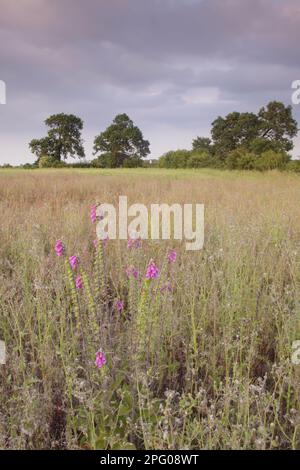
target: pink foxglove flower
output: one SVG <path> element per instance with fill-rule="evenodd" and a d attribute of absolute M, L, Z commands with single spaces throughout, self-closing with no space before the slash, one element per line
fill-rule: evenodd
<path fill-rule="evenodd" d="M 79 290 L 82 289 L 83 285 L 81 276 L 79 275 L 78 275 L 75 282 L 76 288 L 77 289 Z"/>
<path fill-rule="evenodd" d="M 137 270 L 134 266 L 130 266 L 125 269 L 125 271 L 127 276 L 129 279 L 132 275 L 136 280 L 138 278 L 139 274 Z"/>
<path fill-rule="evenodd" d="M 177 252 L 174 250 L 170 250 L 168 254 L 168 259 L 169 263 L 175 263 L 177 258 Z"/>
<path fill-rule="evenodd" d="M 155 260 L 150 260 L 150 262 L 147 268 L 146 275 L 146 279 L 154 279 L 158 277 L 159 275 L 159 270 L 154 261 Z"/>
<path fill-rule="evenodd" d="M 141 239 L 139 238 L 132 238 L 130 236 L 127 242 L 127 246 L 129 249 L 136 248 L 136 249 L 141 247 Z"/>
<path fill-rule="evenodd" d="M 103 350 L 99 350 L 96 354 L 96 358 L 95 363 L 96 367 L 100 369 L 106 364 L 106 359 L 105 354 L 101 351 Z"/>
<path fill-rule="evenodd" d="M 61 240 L 57 240 L 55 246 L 55 250 L 58 257 L 64 256 L 63 255 L 65 251 L 64 248 L 64 246 Z"/>
<path fill-rule="evenodd" d="M 90 216 L 92 223 L 96 223 L 97 219 L 97 206 L 95 205 L 94 204 L 91 208 L 90 212 Z"/>
<path fill-rule="evenodd" d="M 79 263 L 78 260 L 77 256 L 74 255 L 74 256 L 69 257 L 69 260 L 72 270 L 75 270 L 77 267 Z"/>
<path fill-rule="evenodd" d="M 124 307 L 124 302 L 121 300 L 117 300 L 116 304 L 116 308 L 118 312 L 119 312 L 123 311 Z"/>

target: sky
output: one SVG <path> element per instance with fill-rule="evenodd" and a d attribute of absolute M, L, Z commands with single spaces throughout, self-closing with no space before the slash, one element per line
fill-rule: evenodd
<path fill-rule="evenodd" d="M 6 83 L 6 105 L 0 104 L 0 163 L 20 164 L 36 160 L 27 146 L 32 138 L 41 138 L 47 133 L 43 122 L 50 114 L 63 112 L 76 114 L 84 120 L 83 136 L 87 159 L 92 159 L 93 138 L 110 124 L 116 114 L 126 112 L 139 127 L 151 145 L 151 157 L 156 158 L 170 149 L 190 148 L 195 136 L 209 136 L 212 120 L 233 111 L 258 111 L 262 106 L 275 99 L 291 105 L 292 82 L 300 79 L 300 0 L 17 0 L 0 0 L 0 79 Z M 300 125 L 300 105 L 293 105 L 293 113 Z M 295 142 L 294 156 L 300 155 L 300 137 Z"/>

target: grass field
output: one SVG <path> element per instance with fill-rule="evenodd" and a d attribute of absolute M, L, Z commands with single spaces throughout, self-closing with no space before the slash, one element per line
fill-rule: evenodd
<path fill-rule="evenodd" d="M 300 339 L 299 285 L 300 281 L 300 176 L 281 173 L 241 173 L 212 170 L 178 170 L 138 169 L 134 170 L 0 170 L 0 339 L 5 341 L 7 349 L 7 365 L 0 365 L 0 448 L 37 449 L 43 448 L 126 449 L 300 449 L 300 365 L 292 365 L 292 342 Z M 94 247 L 95 229 L 89 214 L 91 205 L 97 202 L 110 202 L 117 205 L 119 195 L 127 195 L 130 203 L 205 203 L 205 247 L 199 252 L 186 252 L 184 243 L 143 241 L 141 248 L 128 249 L 126 241 L 111 241 Z M 82 289 L 76 289 L 68 260 L 72 254 L 80 257 L 79 271 L 83 282 Z M 145 272 L 152 257 L 160 270 L 160 277 L 145 284 Z M 67 252 L 67 258 L 57 257 L 54 248 L 57 239 L 63 239 Z M 100 369 L 95 366 L 95 355 L 101 347 L 107 363 Z M 176 263 L 168 263 L 167 256 L 170 249 L 177 250 Z M 125 269 L 132 266 L 139 272 L 138 278 L 127 276 Z M 124 303 L 123 311 L 116 308 L 117 299 Z"/>

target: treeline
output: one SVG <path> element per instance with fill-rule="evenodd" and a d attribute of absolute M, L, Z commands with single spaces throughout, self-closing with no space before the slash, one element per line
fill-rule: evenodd
<path fill-rule="evenodd" d="M 258 114 L 232 112 L 224 118 L 218 117 L 212 124 L 211 134 L 212 138 L 198 137 L 192 142 L 192 151 L 184 150 L 169 151 L 159 158 L 158 166 L 162 168 L 222 168 L 244 170 L 256 170 L 263 171 L 273 169 L 286 169 L 300 172 L 300 161 L 291 159 L 289 152 L 293 149 L 293 138 L 298 134 L 297 121 L 293 118 L 291 106 L 285 107 L 283 103 L 275 101 L 270 103 L 265 107 L 261 108 Z"/>
<path fill-rule="evenodd" d="M 133 167 L 142 166 L 144 158 L 150 153 L 150 145 L 149 141 L 145 140 L 141 131 L 126 114 L 119 114 L 114 119 L 111 125 L 104 131 L 95 137 L 94 142 L 94 154 L 95 158 L 90 162 L 82 164 L 81 163 L 70 166 L 85 167 L 113 168 L 122 167 Z M 83 128 L 83 122 L 78 116 L 61 113 L 49 117 L 45 122 L 48 129 L 47 135 L 40 139 L 34 139 L 28 144 L 32 152 L 37 158 L 35 165 L 43 168 L 52 167 L 59 167 L 68 166 L 65 162 L 69 157 L 73 157 L 81 159 L 85 157 L 85 152 L 81 135 Z"/>
<path fill-rule="evenodd" d="M 211 133 L 211 138 L 203 137 L 196 137 L 192 143 L 192 150 L 179 150 L 167 152 L 151 165 L 146 158 L 150 153 L 150 142 L 144 139 L 142 132 L 133 122 L 127 114 L 120 114 L 116 116 L 110 126 L 94 138 L 94 159 L 88 162 L 84 161 L 85 153 L 82 137 L 83 122 L 79 117 L 62 113 L 51 116 L 44 121 L 48 129 L 45 137 L 38 139 L 33 139 L 28 145 L 37 158 L 34 165 L 27 165 L 23 167 L 62 167 L 66 166 L 77 167 L 112 168 L 122 167 L 157 166 L 163 168 L 222 168 L 244 170 L 250 170 L 289 169 L 295 171 L 300 171 L 300 161 L 291 159 L 290 152 L 293 148 L 293 140 L 298 132 L 297 123 L 292 114 L 292 107 L 277 101 L 273 101 L 261 108 L 257 114 L 233 112 L 224 117 L 219 117 L 212 122 Z M 79 163 L 67 164 L 66 160 L 70 157 L 79 158 Z"/>
<path fill-rule="evenodd" d="M 170 151 L 163 155 L 158 161 L 157 166 L 161 168 L 190 168 L 194 169 L 205 168 L 215 168 L 264 171 L 274 169 L 286 170 L 300 172 L 300 160 L 292 160 L 290 156 L 284 152 L 277 152 L 273 150 L 267 150 L 260 153 L 256 153 L 240 148 L 230 152 L 225 161 L 221 161 L 217 155 L 213 155 L 205 151 L 179 149 L 175 151 Z"/>

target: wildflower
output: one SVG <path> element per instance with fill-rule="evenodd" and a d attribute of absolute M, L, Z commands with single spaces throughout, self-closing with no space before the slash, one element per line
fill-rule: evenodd
<path fill-rule="evenodd" d="M 130 236 L 127 242 L 127 245 L 128 249 L 135 248 L 136 248 L 136 249 L 141 247 L 141 239 L 139 238 L 132 238 Z"/>
<path fill-rule="evenodd" d="M 177 258 L 177 252 L 174 250 L 170 250 L 168 254 L 168 259 L 169 263 L 175 263 Z"/>
<path fill-rule="evenodd" d="M 59 257 L 63 256 L 65 249 L 64 251 L 64 246 L 61 240 L 57 240 L 55 246 L 55 250 L 58 257 Z"/>
<path fill-rule="evenodd" d="M 101 351 L 103 350 L 99 350 L 96 354 L 96 358 L 95 363 L 96 367 L 100 369 L 106 364 L 106 359 L 105 354 Z"/>
<path fill-rule="evenodd" d="M 98 206 L 94 205 L 91 207 L 90 216 L 92 223 L 96 223 L 97 219 L 97 207 Z"/>
<path fill-rule="evenodd" d="M 93 242 L 95 248 L 97 248 L 98 244 L 98 239 L 94 239 Z"/>
<path fill-rule="evenodd" d="M 83 285 L 81 276 L 79 275 L 78 275 L 75 282 L 76 288 L 77 289 L 79 290 L 82 289 Z"/>
<path fill-rule="evenodd" d="M 125 269 L 125 271 L 127 276 L 129 279 L 132 275 L 136 280 L 138 278 L 139 274 L 137 270 L 134 266 L 130 266 Z"/>
<path fill-rule="evenodd" d="M 124 302 L 121 300 L 117 300 L 116 304 L 116 308 L 118 312 L 121 312 L 124 308 Z"/>
<path fill-rule="evenodd" d="M 78 260 L 77 256 L 74 255 L 74 256 L 69 257 L 69 261 L 72 269 L 75 270 L 77 268 L 78 264 Z"/>
<path fill-rule="evenodd" d="M 135 241 L 131 238 L 129 238 L 127 242 L 127 248 L 129 248 L 129 249 L 133 247 L 133 242 Z"/>
<path fill-rule="evenodd" d="M 152 279 L 157 278 L 159 274 L 159 270 L 156 265 L 154 261 L 155 260 L 150 260 L 150 262 L 147 268 L 146 277 L 146 279 Z"/>

